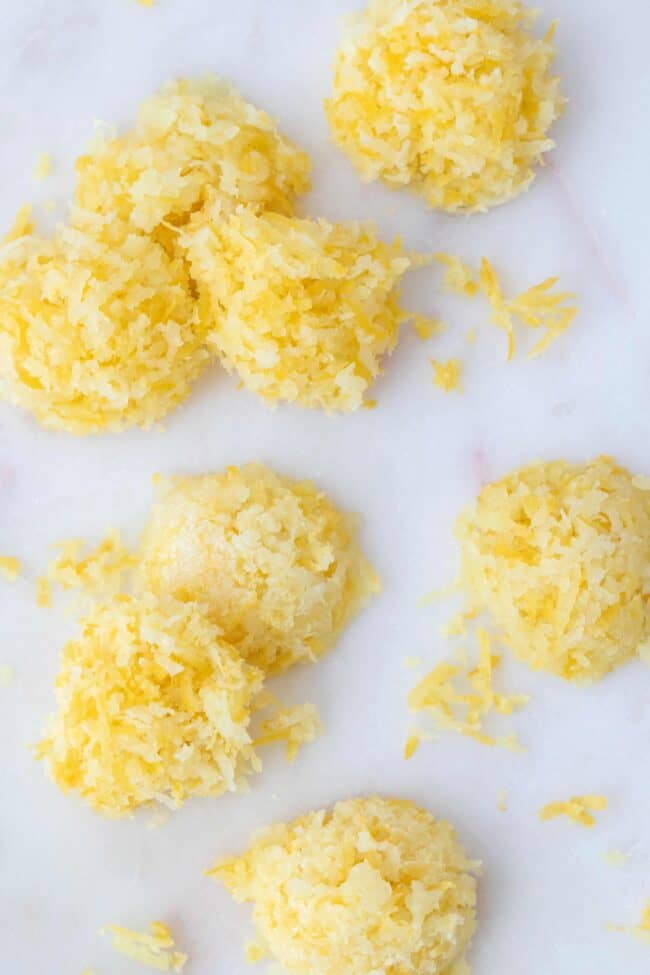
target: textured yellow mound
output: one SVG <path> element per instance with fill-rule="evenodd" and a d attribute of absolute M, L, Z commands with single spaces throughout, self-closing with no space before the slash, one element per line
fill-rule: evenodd
<path fill-rule="evenodd" d="M 456 524 L 462 548 L 461 579 L 472 608 L 488 611 L 514 653 L 530 666 L 578 682 L 595 681 L 636 653 L 650 637 L 650 480 L 636 477 L 605 456 L 582 466 L 560 461 L 534 464 L 514 472 L 483 489 L 476 502 L 463 513 Z"/>
<path fill-rule="evenodd" d="M 332 811 L 317 811 L 287 825 L 279 824 L 262 831 L 244 856 L 219 863 L 210 874 L 224 883 L 236 900 L 254 902 L 254 919 L 268 950 L 289 975 L 413 975 L 451 975 L 460 961 L 475 928 L 476 882 L 471 872 L 475 864 L 469 863 L 449 824 L 437 821 L 427 812 L 404 800 L 368 798 L 339 802 Z"/>
<path fill-rule="evenodd" d="M 78 181 L 76 200 L 83 208 L 127 220 L 135 227 L 150 233 L 164 221 L 180 224 L 210 196 L 224 213 L 237 204 L 251 204 L 291 213 L 295 196 L 309 189 L 310 159 L 279 132 L 270 116 L 244 101 L 229 85 L 210 76 L 199 80 L 179 80 L 166 84 L 158 94 L 142 103 L 135 128 L 120 137 L 109 137 L 99 132 L 88 154 L 77 160 Z"/>
<path fill-rule="evenodd" d="M 334 140 L 349 155 L 365 181 L 380 177 L 392 187 L 408 185 L 432 206 L 452 211 L 482 210 L 505 201 L 527 188 L 534 176 L 534 167 L 553 144 L 546 134 L 563 108 L 558 79 L 548 73 L 555 54 L 550 32 L 543 41 L 529 33 L 535 15 L 513 0 L 372 0 L 364 12 L 351 16 L 343 42 L 336 56 L 333 95 L 325 104 Z"/>
<path fill-rule="evenodd" d="M 298 661 L 315 659 L 329 649 L 353 614 L 379 590 L 378 578 L 358 547 L 356 521 L 340 512 L 309 482 L 296 482 L 277 476 L 261 465 L 251 464 L 240 469 L 231 467 L 223 474 L 157 480 L 158 498 L 142 541 L 142 584 L 151 591 L 203 603 L 229 640 L 254 663 L 266 669 L 279 671 Z"/>
<path fill-rule="evenodd" d="M 333 410 L 350 411 L 362 405 L 364 393 L 381 371 L 381 358 L 395 347 L 400 324 L 408 317 L 397 304 L 400 277 L 413 263 L 398 240 L 389 245 L 379 241 L 371 224 L 301 220 L 267 212 L 259 215 L 243 208 L 224 222 L 217 207 L 202 212 L 182 238 L 188 250 L 193 277 L 198 281 L 209 309 L 212 342 L 229 370 L 236 370 L 246 387 L 272 402 L 280 400 Z"/>
<path fill-rule="evenodd" d="M 0 247 L 0 395 L 31 411 L 44 426 L 81 435 L 103 429 L 116 431 L 132 425 L 147 427 L 163 417 L 187 396 L 192 382 L 203 371 L 209 357 L 184 261 L 170 256 L 161 246 L 119 222 L 76 211 L 74 227 L 60 226 L 52 241 L 27 234 Z"/>
<path fill-rule="evenodd" d="M 249 665 L 220 637 L 220 631 L 194 606 L 167 601 L 159 606 L 151 596 L 139 601 L 120 595 L 108 603 L 97 605 L 81 623 L 81 635 L 65 646 L 56 685 L 59 710 L 51 718 L 36 753 L 47 762 L 52 779 L 64 790 L 76 790 L 94 809 L 111 816 L 125 816 L 141 804 L 156 800 L 177 808 L 191 795 L 218 795 L 239 786 L 248 772 L 258 767 L 248 730 L 251 703 L 261 687 L 261 674 Z"/>

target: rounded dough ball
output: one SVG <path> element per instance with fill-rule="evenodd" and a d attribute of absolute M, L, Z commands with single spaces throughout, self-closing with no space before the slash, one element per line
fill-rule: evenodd
<path fill-rule="evenodd" d="M 555 52 L 551 41 L 553 28 L 542 41 L 529 32 L 536 15 L 512 0 L 371 0 L 366 10 L 351 17 L 335 60 L 333 93 L 325 106 L 334 140 L 349 155 L 364 180 L 381 178 L 392 188 L 408 185 L 431 206 L 454 212 L 481 211 L 512 198 L 528 187 L 543 153 L 554 147 L 546 132 L 565 107 L 559 92 L 559 79 L 549 73 Z"/>
<path fill-rule="evenodd" d="M 476 927 L 476 865 L 469 862 L 451 827 L 408 801 L 372 797 L 341 801 L 330 811 L 313 812 L 288 824 L 278 824 L 258 833 L 245 855 L 217 864 L 210 874 L 223 883 L 237 901 L 251 901 L 253 912 L 261 943 L 289 975 L 377 975 L 450 975 L 461 970 L 462 958 Z"/>
<path fill-rule="evenodd" d="M 222 474 L 157 479 L 158 498 L 141 542 L 141 585 L 155 592 L 201 602 L 225 635 L 248 659 L 266 670 L 280 671 L 299 661 L 315 659 L 331 648 L 349 619 L 379 591 L 379 580 L 358 546 L 356 519 L 340 512 L 308 481 L 297 482 L 278 476 L 261 465 L 249 464 L 240 469 L 232 467 Z"/>
<path fill-rule="evenodd" d="M 650 480 L 635 477 L 608 457 L 600 457 L 582 466 L 560 461 L 528 465 L 485 487 L 476 500 L 458 519 L 456 530 L 462 549 L 461 580 L 472 609 L 488 612 L 514 654 L 532 667 L 579 683 L 597 680 L 641 650 L 650 637 Z"/>

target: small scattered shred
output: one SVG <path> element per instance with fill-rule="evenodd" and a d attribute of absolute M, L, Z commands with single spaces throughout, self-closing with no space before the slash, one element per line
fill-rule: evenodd
<path fill-rule="evenodd" d="M 412 314 L 408 316 L 418 336 L 422 341 L 426 341 L 434 336 L 442 334 L 447 330 L 447 326 L 441 321 L 421 314 Z"/>
<path fill-rule="evenodd" d="M 144 7 L 151 8 L 154 6 L 155 0 L 137 0 L 137 1 L 140 5 Z"/>
<path fill-rule="evenodd" d="M 473 327 L 467 330 L 466 336 L 466 340 L 469 345 L 475 345 L 477 338 L 477 330 Z"/>
<path fill-rule="evenodd" d="M 6 556 L 0 556 L 0 575 L 6 582 L 14 582 L 20 574 L 21 570 L 21 564 L 20 560 L 14 557 Z"/>
<path fill-rule="evenodd" d="M 262 686 L 262 673 L 246 663 L 196 605 L 122 595 L 96 606 L 80 623 L 80 635 L 65 646 L 56 683 L 58 710 L 48 721 L 42 741 L 36 747 L 36 758 L 45 760 L 51 777 L 63 791 L 76 790 L 95 810 L 112 817 L 130 815 L 138 806 L 156 801 L 176 809 L 191 795 L 213 796 L 242 787 L 248 774 L 261 768 L 248 733 L 252 702 Z"/>
<path fill-rule="evenodd" d="M 476 665 L 466 668 L 445 662 L 439 664 L 417 684 L 408 697 L 409 710 L 413 713 L 424 712 L 431 716 L 439 729 L 457 732 L 490 747 L 496 745 L 514 750 L 522 748 L 514 735 L 493 737 L 484 731 L 484 720 L 492 710 L 502 715 L 509 715 L 524 706 L 530 699 L 525 695 L 505 695 L 495 691 L 492 684 L 494 671 L 499 665 L 500 657 L 492 653 L 489 635 L 484 629 L 478 627 L 479 658 Z"/>
<path fill-rule="evenodd" d="M 459 359 L 453 358 L 446 361 L 442 361 L 430 359 L 431 364 L 433 368 L 433 384 L 446 393 L 461 391 L 461 380 L 463 365 Z"/>
<path fill-rule="evenodd" d="M 403 758 L 407 760 L 411 759 L 419 747 L 422 739 L 417 731 L 416 731 L 409 734 L 405 743 L 403 754 Z"/>
<path fill-rule="evenodd" d="M 238 373 L 245 387 L 272 404 L 283 401 L 334 411 L 350 412 L 362 406 L 365 393 L 382 371 L 382 360 L 395 348 L 401 324 L 411 317 L 399 304 L 399 286 L 402 275 L 422 260 L 405 252 L 398 238 L 391 245 L 381 241 L 373 224 L 353 222 L 336 224 L 241 208 L 224 221 L 220 206 L 203 209 L 180 239 L 187 251 L 193 276 L 199 284 L 209 320 L 209 339 L 227 369 Z"/>
<path fill-rule="evenodd" d="M 606 797 L 599 795 L 585 795 L 573 797 L 566 801 L 551 802 L 543 807 L 539 812 L 539 820 L 546 821 L 562 816 L 566 816 L 578 825 L 589 828 L 593 827 L 596 821 L 592 813 L 607 809 L 608 801 Z"/>
<path fill-rule="evenodd" d="M 41 576 L 36 581 L 36 603 L 39 608 L 49 608 L 52 604 L 52 594 L 50 582 L 47 577 Z"/>
<path fill-rule="evenodd" d="M 139 584 L 146 590 L 201 603 L 232 645 L 264 671 L 279 672 L 301 661 L 313 661 L 332 648 L 347 623 L 380 591 L 380 581 L 358 545 L 358 520 L 338 510 L 332 502 L 309 481 L 295 481 L 278 475 L 258 463 L 228 468 L 224 473 L 156 479 L 157 499 L 141 542 Z"/>
<path fill-rule="evenodd" d="M 650 900 L 648 900 L 642 912 L 640 920 L 635 926 L 628 926 L 608 924 L 605 926 L 608 930 L 630 934 L 644 942 L 650 943 Z"/>
<path fill-rule="evenodd" d="M 507 811 L 507 793 L 503 790 L 499 792 L 497 800 L 497 809 L 501 812 Z"/>
<path fill-rule="evenodd" d="M 608 865 L 616 867 L 624 867 L 629 860 L 630 856 L 629 854 L 619 850 L 611 849 L 602 854 L 602 860 Z"/>
<path fill-rule="evenodd" d="M 310 743 L 323 731 L 321 720 L 318 712 L 313 704 L 308 702 L 304 704 L 280 709 L 274 714 L 262 722 L 260 730 L 254 741 L 254 746 L 258 747 L 273 743 L 282 741 L 286 742 L 286 754 L 288 763 L 293 763 L 303 745 Z"/>
<path fill-rule="evenodd" d="M 219 863 L 208 873 L 223 883 L 238 902 L 251 902 L 260 945 L 289 975 L 367 975 L 380 972 L 392 975 L 440 975 L 457 971 L 476 927 L 476 863 L 468 860 L 450 824 L 435 820 L 428 812 L 404 800 L 370 797 L 339 802 L 332 810 L 315 811 L 289 824 L 278 823 L 257 833 L 246 854 Z"/>
<path fill-rule="evenodd" d="M 137 566 L 137 557 L 124 546 L 119 531 L 110 531 L 95 549 L 82 557 L 83 541 L 75 539 L 60 542 L 57 546 L 60 550 L 59 556 L 48 565 L 47 578 L 67 590 L 79 590 L 92 595 L 105 597 L 115 595 L 121 588 L 124 580 Z"/>
<path fill-rule="evenodd" d="M 41 153 L 38 158 L 34 170 L 34 178 L 38 181 L 42 181 L 50 175 L 52 163 L 51 155 L 48 153 Z"/>
<path fill-rule="evenodd" d="M 101 929 L 102 934 L 107 933 L 111 936 L 114 949 L 126 957 L 144 966 L 158 971 L 180 973 L 187 960 L 187 955 L 176 950 L 175 941 L 168 926 L 157 921 L 152 923 L 150 933 L 142 933 L 116 925 L 109 925 Z"/>
<path fill-rule="evenodd" d="M 555 145 L 547 135 L 552 124 L 562 113 L 565 102 L 559 91 L 559 79 L 550 73 L 555 54 L 552 27 L 543 39 L 535 36 L 531 29 L 537 15 L 514 0 L 371 0 L 365 9 L 347 17 L 344 37 L 335 57 L 333 91 L 325 106 L 334 141 L 349 156 L 365 182 L 381 177 L 391 188 L 409 186 L 430 205 L 453 212 L 482 211 L 510 199 L 528 188 L 545 153 Z"/>
<path fill-rule="evenodd" d="M 456 294 L 470 297 L 477 294 L 479 286 L 476 274 L 469 265 L 456 256 L 441 252 L 434 254 L 435 259 L 445 267 L 444 284 L 447 289 Z"/>
<path fill-rule="evenodd" d="M 632 474 L 605 455 L 583 465 L 561 461 L 530 464 L 484 487 L 475 502 L 459 515 L 455 530 L 461 546 L 461 583 L 469 610 L 489 613 L 506 646 L 527 665 L 578 683 L 594 682 L 636 654 L 650 639 L 650 491 L 636 485 Z"/>

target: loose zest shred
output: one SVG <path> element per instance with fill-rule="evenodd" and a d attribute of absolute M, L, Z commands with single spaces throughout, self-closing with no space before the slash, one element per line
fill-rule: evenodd
<path fill-rule="evenodd" d="M 479 658 L 476 666 L 467 669 L 459 664 L 441 663 L 422 679 L 408 696 L 409 710 L 414 713 L 424 712 L 431 716 L 439 730 L 454 731 L 489 746 L 497 745 L 516 750 L 521 747 L 514 735 L 493 737 L 484 731 L 484 720 L 492 710 L 502 715 L 508 715 L 524 706 L 530 699 L 525 695 L 505 695 L 495 691 L 492 684 L 494 671 L 499 665 L 500 657 L 492 653 L 489 635 L 484 629 L 478 628 L 477 635 L 479 646 Z"/>
<path fill-rule="evenodd" d="M 1 577 L 8 582 L 14 582 L 20 574 L 21 570 L 21 564 L 20 560 L 14 557 L 6 556 L 0 556 L 0 577 Z"/>
<path fill-rule="evenodd" d="M 461 390 L 461 380 L 463 365 L 460 360 L 453 358 L 446 361 L 441 361 L 430 359 L 431 364 L 433 368 L 433 384 L 446 393 Z"/>
<path fill-rule="evenodd" d="M 565 816 L 577 824 L 589 828 L 593 827 L 596 821 L 591 812 L 604 810 L 609 805 L 606 797 L 598 795 L 587 795 L 573 797 L 566 801 L 551 802 L 543 807 L 539 812 L 540 820 L 547 821 L 561 816 Z"/>
<path fill-rule="evenodd" d="M 40 182 L 50 175 L 52 162 L 50 153 L 41 153 L 38 158 L 34 170 L 34 178 Z"/>
<path fill-rule="evenodd" d="M 456 522 L 456 534 L 461 544 L 461 582 L 469 609 L 490 614 L 505 643 L 515 655 L 534 669 L 548 671 L 570 681 L 585 683 L 599 679 L 642 649 L 650 638 L 650 491 L 614 460 L 604 456 L 582 465 L 559 461 L 531 464 L 487 485 Z"/>
<path fill-rule="evenodd" d="M 244 386 L 271 403 L 282 401 L 346 412 L 360 408 L 366 391 L 382 372 L 382 359 L 395 348 L 401 324 L 411 317 L 398 304 L 401 275 L 422 261 L 407 254 L 398 238 L 391 245 L 381 241 L 372 223 L 333 224 L 325 220 L 306 220 L 269 212 L 259 214 L 242 208 L 225 221 L 219 207 L 201 211 L 181 239 L 189 258 L 193 276 L 198 281 L 209 316 L 209 338 L 228 370 L 237 372 Z"/>
<path fill-rule="evenodd" d="M 185 954 L 176 950 L 175 941 L 168 926 L 157 920 L 150 925 L 150 933 L 143 933 L 115 925 L 108 925 L 101 930 L 102 934 L 107 933 L 111 936 L 113 948 L 126 957 L 145 966 L 158 971 L 180 973 L 189 957 Z"/>
<path fill-rule="evenodd" d="M 141 542 L 141 586 L 151 591 L 200 602 L 236 648 L 264 671 L 278 672 L 298 662 L 315 660 L 332 647 L 349 621 L 380 589 L 379 579 L 359 548 L 357 519 L 339 511 L 310 481 L 294 482 L 256 463 L 230 468 L 222 474 L 156 479 L 158 498 Z"/>
<path fill-rule="evenodd" d="M 551 29 L 542 40 L 531 33 L 536 14 L 512 0 L 370 0 L 366 9 L 350 16 L 334 64 L 333 96 L 324 103 L 334 141 L 348 154 L 364 181 L 381 178 L 393 189 L 408 185 L 430 205 L 454 212 L 481 211 L 510 199 L 527 188 L 533 180 L 535 167 L 554 144 L 547 134 L 554 120 L 563 112 L 564 100 L 559 92 L 559 79 L 549 73 L 555 56 Z"/>
<path fill-rule="evenodd" d="M 52 595 L 50 583 L 47 577 L 41 576 L 36 581 L 36 603 L 39 608 L 49 608 L 52 603 Z"/>
<path fill-rule="evenodd" d="M 248 729 L 253 700 L 263 684 L 260 672 L 243 661 L 196 605 L 122 595 L 98 605 L 80 623 L 80 636 L 65 646 L 55 687 L 59 708 L 46 725 L 44 737 L 35 750 L 37 758 L 46 760 L 50 776 L 64 791 L 75 790 L 96 810 L 112 817 L 127 815 L 144 803 L 158 801 L 176 809 L 191 795 L 217 795 L 240 788 L 249 772 L 260 769 Z"/>
<path fill-rule="evenodd" d="M 58 543 L 57 547 L 61 550 L 59 556 L 49 564 L 47 571 L 48 579 L 67 590 L 80 590 L 89 594 L 103 597 L 116 595 L 121 588 L 124 580 L 135 568 L 138 562 L 137 557 L 124 546 L 119 531 L 110 531 L 94 550 L 82 557 L 83 541 L 74 539 Z"/>
<path fill-rule="evenodd" d="M 443 322 L 420 314 L 410 314 L 409 318 L 418 336 L 422 341 L 426 341 L 436 335 L 440 335 L 446 331 L 447 327 Z"/>
<path fill-rule="evenodd" d="M 443 281 L 446 288 L 456 294 L 472 297 L 477 294 L 479 287 L 477 276 L 470 266 L 463 262 L 459 257 L 438 251 L 433 257 L 446 268 Z"/>
<path fill-rule="evenodd" d="M 371 972 L 399 975 L 439 975 L 443 972 L 456 972 L 475 929 L 476 883 L 473 875 L 479 865 L 468 860 L 451 827 L 410 802 L 376 797 L 341 801 L 330 811 L 313 812 L 289 824 L 279 823 L 258 833 L 245 855 L 218 863 L 209 874 L 224 884 L 238 902 L 252 902 L 254 920 L 260 936 L 256 941 L 290 975 L 367 975 Z"/>
<path fill-rule="evenodd" d="M 287 760 L 290 764 L 295 760 L 302 746 L 311 742 L 323 731 L 321 720 L 317 710 L 313 704 L 308 702 L 301 705 L 279 709 L 271 716 L 263 721 L 259 732 L 253 743 L 257 747 L 281 741 L 286 742 L 286 752 Z"/>

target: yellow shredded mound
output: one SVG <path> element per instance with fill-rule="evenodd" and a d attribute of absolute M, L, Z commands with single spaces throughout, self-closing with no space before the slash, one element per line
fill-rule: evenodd
<path fill-rule="evenodd" d="M 450 975 L 462 958 L 475 929 L 476 881 L 472 874 L 477 865 L 468 860 L 451 827 L 408 801 L 372 797 L 338 802 L 332 810 L 313 812 L 289 824 L 277 824 L 258 833 L 245 855 L 217 864 L 209 873 L 223 883 L 237 901 L 253 901 L 255 922 L 270 953 L 289 975 L 377 975 Z"/>
<path fill-rule="evenodd" d="M 291 214 L 295 197 L 309 189 L 310 159 L 279 132 L 272 118 L 244 100 L 227 83 L 209 76 L 195 80 L 180 79 L 169 83 L 141 105 L 135 127 L 118 138 L 99 131 L 88 153 L 77 160 L 78 182 L 75 201 L 84 209 L 127 221 L 134 227 L 149 233 L 164 224 L 180 225 L 209 199 L 223 215 L 239 204 L 255 205 Z"/>
<path fill-rule="evenodd" d="M 207 365 L 209 355 L 185 263 L 179 257 L 170 257 L 163 247 L 110 216 L 105 219 L 76 210 L 73 226 L 60 225 L 51 241 L 28 234 L 0 247 L 0 396 L 31 411 L 44 426 L 81 435 L 105 429 L 116 431 L 135 424 L 148 428 L 186 398 L 192 383 Z"/>
<path fill-rule="evenodd" d="M 236 370 L 245 386 L 271 403 L 281 400 L 334 410 L 351 411 L 362 405 L 364 393 L 382 371 L 380 360 L 396 346 L 400 326 L 409 316 L 398 304 L 400 276 L 422 261 L 405 253 L 399 239 L 389 245 L 379 240 L 373 224 L 351 222 L 342 224 L 294 218 L 269 212 L 259 214 L 243 208 L 224 222 L 217 207 L 202 211 L 181 239 L 187 249 L 193 275 L 202 290 L 211 324 L 210 338 L 228 370 Z"/>
<path fill-rule="evenodd" d="M 539 818 L 544 822 L 561 816 L 565 816 L 577 824 L 589 828 L 593 827 L 596 821 L 591 812 L 607 809 L 608 803 L 606 797 L 598 795 L 587 795 L 573 797 L 566 801 L 558 801 L 547 804 L 539 811 Z"/>
<path fill-rule="evenodd" d="M 61 554 L 48 565 L 47 573 L 48 579 L 66 590 L 79 590 L 94 595 L 107 596 L 116 595 L 120 589 L 124 579 L 137 566 L 137 558 L 124 546 L 119 531 L 110 531 L 95 549 L 82 556 L 83 542 L 75 538 L 57 544 Z"/>
<path fill-rule="evenodd" d="M 445 361 L 430 359 L 433 370 L 433 384 L 438 388 L 447 393 L 461 390 L 461 381 L 463 364 L 459 359 L 453 358 Z"/>
<path fill-rule="evenodd" d="M 250 660 L 265 670 L 280 671 L 299 661 L 314 660 L 330 649 L 349 620 L 380 588 L 378 578 L 358 547 L 356 519 L 341 513 L 310 481 L 297 482 L 277 475 L 261 465 L 251 463 L 241 468 L 229 468 L 222 474 L 155 479 L 158 496 L 141 545 L 141 584 L 152 591 L 203 603 L 228 640 Z"/>
<path fill-rule="evenodd" d="M 555 54 L 551 29 L 542 41 L 530 32 L 536 15 L 514 0 L 371 0 L 366 10 L 348 18 L 346 34 L 335 58 L 333 96 L 324 103 L 335 142 L 349 155 L 364 181 L 380 177 L 392 188 L 408 185 L 431 206 L 454 212 L 483 210 L 510 199 L 527 188 L 534 178 L 534 167 L 554 144 L 546 133 L 564 108 L 557 78 L 549 73 Z"/>
<path fill-rule="evenodd" d="M 19 576 L 21 569 L 21 563 L 19 559 L 9 556 L 0 556 L 0 577 L 9 582 L 14 582 Z"/>
<path fill-rule="evenodd" d="M 175 942 L 169 927 L 162 922 L 156 921 L 151 924 L 149 933 L 142 933 L 116 925 L 108 925 L 100 932 L 111 934 L 113 949 L 130 959 L 152 969 L 163 972 L 181 972 L 189 956 L 175 950 Z"/>
<path fill-rule="evenodd" d="M 195 605 L 177 603 L 169 599 L 160 605 L 149 595 L 138 601 L 124 594 L 97 606 L 80 624 L 81 636 L 65 645 L 56 684 L 58 710 L 50 719 L 35 754 L 46 761 L 53 781 L 65 791 L 75 790 L 95 809 L 109 816 L 125 816 L 142 804 L 155 800 L 177 808 L 191 795 L 217 795 L 239 787 L 250 770 L 259 769 L 248 728 L 252 703 L 262 684 L 260 672 L 245 663 Z"/>
<path fill-rule="evenodd" d="M 650 480 L 633 476 L 606 456 L 581 465 L 558 461 L 526 466 L 483 488 L 477 500 L 460 515 L 455 529 L 461 545 L 461 581 L 471 607 L 476 611 L 488 611 L 513 653 L 533 668 L 547 671 L 577 683 L 597 680 L 635 654 L 650 637 Z"/>
<path fill-rule="evenodd" d="M 313 704 L 307 702 L 301 705 L 279 709 L 272 715 L 263 721 L 259 733 L 253 742 L 256 747 L 282 741 L 286 742 L 286 754 L 288 762 L 292 763 L 297 756 L 302 746 L 311 742 L 322 732 L 322 724 L 317 710 Z"/>
<path fill-rule="evenodd" d="M 497 745 L 512 749 L 520 747 L 514 735 L 493 737 L 484 731 L 484 720 L 493 710 L 502 715 L 508 715 L 524 706 L 530 699 L 525 695 L 504 695 L 495 690 L 492 683 L 494 672 L 500 662 L 500 656 L 492 654 L 489 636 L 485 630 L 478 628 L 477 633 L 479 645 L 479 657 L 476 665 L 466 669 L 460 664 L 441 663 L 435 666 L 408 695 L 408 705 L 411 713 L 425 712 L 433 718 L 438 728 L 456 732 L 489 746 Z M 411 735 L 405 747 L 404 758 L 410 758 L 419 744 L 420 737 Z M 417 744 L 412 742 L 417 737 Z"/>

